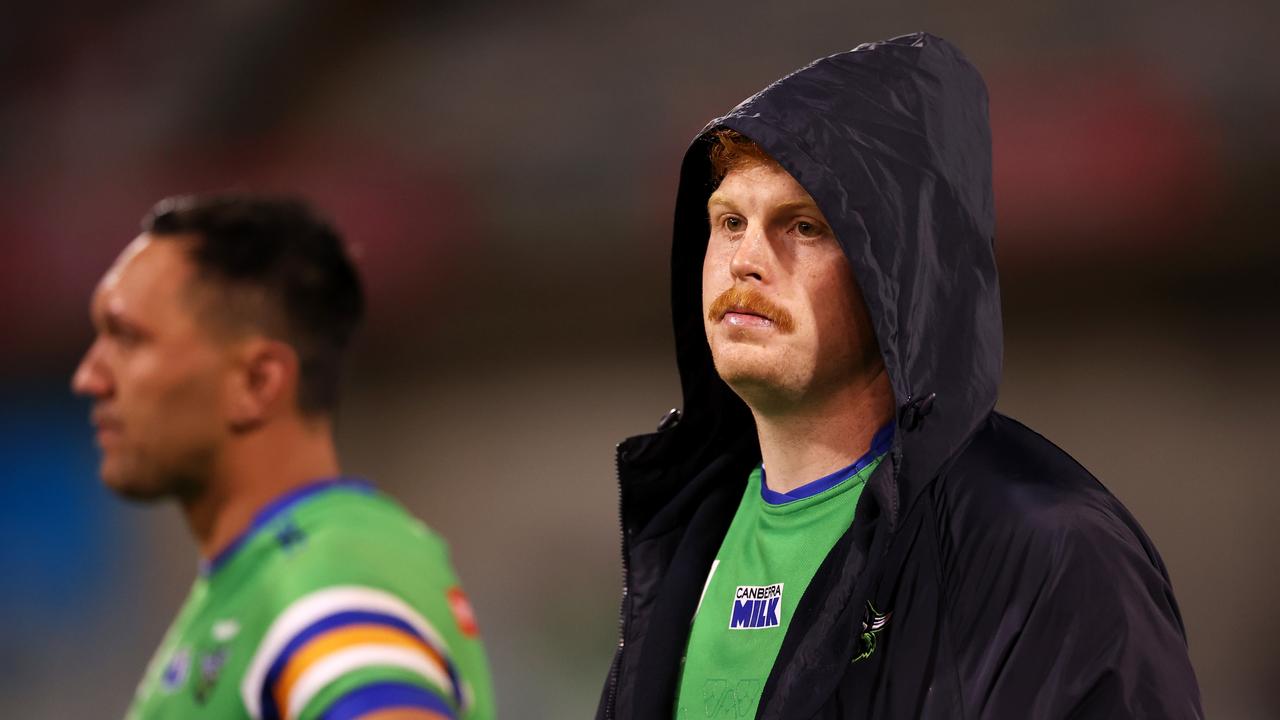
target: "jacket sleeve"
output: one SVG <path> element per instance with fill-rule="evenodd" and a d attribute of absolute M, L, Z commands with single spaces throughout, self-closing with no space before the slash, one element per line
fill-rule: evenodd
<path fill-rule="evenodd" d="M 948 569 L 950 631 L 958 649 L 959 671 L 970 718 L 1202 718 L 1198 688 L 1188 655 L 1184 630 L 1168 579 L 1158 555 L 1137 524 L 1119 503 L 1098 485 L 1097 492 L 1067 500 L 1038 498 L 1018 504 L 1015 517 L 989 524 L 962 543 Z"/>

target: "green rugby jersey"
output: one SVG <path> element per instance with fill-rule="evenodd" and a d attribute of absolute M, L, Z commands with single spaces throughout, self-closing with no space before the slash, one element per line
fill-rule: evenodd
<path fill-rule="evenodd" d="M 147 669 L 127 717 L 136 720 L 206 717 L 223 719 L 354 718 L 371 711 L 392 708 L 421 708 L 444 718 L 467 720 L 493 718 L 494 706 L 487 663 L 468 604 L 452 568 L 444 542 L 390 498 L 359 481 L 340 479 L 319 482 L 289 493 L 262 510 L 244 535 L 201 569 L 188 598 Z"/>
<path fill-rule="evenodd" d="M 765 681 L 771 672 L 791 618 L 791 614 L 826 555 L 853 522 L 857 501 L 867 480 L 891 445 L 893 428 L 891 424 L 877 432 L 869 451 L 852 465 L 785 494 L 769 490 L 763 468 L 758 467 L 751 473 L 741 502 L 709 572 L 689 636 L 676 699 L 676 717 L 685 720 L 755 718 Z"/>

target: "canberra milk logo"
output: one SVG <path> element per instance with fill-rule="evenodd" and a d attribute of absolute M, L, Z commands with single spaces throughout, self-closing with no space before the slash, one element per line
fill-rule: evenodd
<path fill-rule="evenodd" d="M 776 627 L 780 625 L 781 602 L 783 591 L 783 583 L 764 586 L 738 586 L 735 592 L 730 621 L 730 629 L 756 629 Z"/>

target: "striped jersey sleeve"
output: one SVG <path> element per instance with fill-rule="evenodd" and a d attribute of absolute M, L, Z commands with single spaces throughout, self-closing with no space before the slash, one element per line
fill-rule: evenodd
<path fill-rule="evenodd" d="M 394 594 L 368 586 L 350 585 L 323 588 L 298 598 L 276 616 L 257 647 L 241 685 L 242 698 L 250 716 L 256 720 L 293 720 L 321 700 L 324 718 L 354 718 L 371 711 L 394 707 L 412 707 L 430 711 L 442 718 L 457 718 L 465 709 L 467 696 L 443 636 L 422 614 Z"/>

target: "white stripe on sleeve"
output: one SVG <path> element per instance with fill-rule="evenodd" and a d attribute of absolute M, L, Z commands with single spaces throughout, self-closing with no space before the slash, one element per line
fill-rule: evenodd
<path fill-rule="evenodd" d="M 352 585 L 324 588 L 297 599 L 275 618 L 258 646 L 241 683 L 242 700 L 251 718 L 258 720 L 262 719 L 261 695 L 266 676 L 275 660 L 296 635 L 321 619 L 340 612 L 361 611 L 381 613 L 396 617 L 415 629 L 447 660 L 450 656 L 450 651 L 442 636 L 422 614 L 398 597 L 385 591 L 365 586 Z"/>
<path fill-rule="evenodd" d="M 349 672 L 370 666 L 395 667 L 418 673 L 434 687 L 445 692 L 445 699 L 452 697 L 452 683 L 438 665 L 428 659 L 423 652 L 400 646 L 370 644 L 354 646 L 334 653 L 317 662 L 302 674 L 294 685 L 287 699 L 287 708 L 282 708 L 284 720 L 291 720 L 304 710 L 309 702 L 330 683 Z"/>

